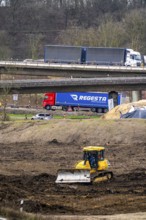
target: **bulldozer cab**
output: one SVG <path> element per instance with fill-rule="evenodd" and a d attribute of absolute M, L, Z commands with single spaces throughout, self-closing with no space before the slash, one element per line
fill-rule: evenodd
<path fill-rule="evenodd" d="M 100 161 L 104 160 L 104 148 L 102 147 L 96 147 L 95 149 L 95 146 L 93 150 L 92 148 L 94 147 L 87 147 L 89 148 L 84 148 L 84 153 L 83 157 L 84 163 L 85 165 L 87 161 L 89 161 L 90 167 L 94 169 L 97 169 L 98 167 L 98 161 Z"/>

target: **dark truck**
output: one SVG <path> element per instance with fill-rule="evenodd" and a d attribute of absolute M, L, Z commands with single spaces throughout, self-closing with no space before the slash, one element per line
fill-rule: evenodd
<path fill-rule="evenodd" d="M 74 46 L 54 45 L 46 45 L 45 47 L 44 58 L 44 62 L 55 63 L 77 64 L 104 65 L 125 66 L 141 66 L 142 60 L 140 53 L 135 51 L 131 49 L 121 48 L 116 48 L 96 47 L 92 47 Z"/>
<path fill-rule="evenodd" d="M 105 48 L 89 47 L 87 48 L 86 49 L 86 64 L 106 65 L 117 65 L 124 66 L 126 61 L 127 52 L 126 49 L 122 48 Z"/>
<path fill-rule="evenodd" d="M 68 63 L 68 64 L 72 63 L 79 64 L 85 62 L 84 52 L 84 48 L 76 46 L 72 46 L 54 45 L 47 45 L 45 46 L 44 57 L 44 62 L 55 63 Z"/>

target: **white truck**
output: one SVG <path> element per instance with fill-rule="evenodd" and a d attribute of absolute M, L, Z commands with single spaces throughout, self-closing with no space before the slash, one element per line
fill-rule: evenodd
<path fill-rule="evenodd" d="M 146 65 L 146 55 L 143 55 L 143 63 L 145 67 Z"/>
<path fill-rule="evenodd" d="M 141 66 L 142 64 L 142 58 L 140 53 L 131 49 L 127 49 L 127 54 L 125 62 L 125 66 L 129 66 L 134 67 Z"/>

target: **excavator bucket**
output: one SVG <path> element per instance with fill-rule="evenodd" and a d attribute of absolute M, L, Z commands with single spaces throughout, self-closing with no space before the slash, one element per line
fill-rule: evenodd
<path fill-rule="evenodd" d="M 91 170 L 87 170 L 73 169 L 65 169 L 61 170 L 58 170 L 58 173 L 57 178 L 55 182 L 58 183 L 89 183 L 91 182 L 90 171 Z"/>

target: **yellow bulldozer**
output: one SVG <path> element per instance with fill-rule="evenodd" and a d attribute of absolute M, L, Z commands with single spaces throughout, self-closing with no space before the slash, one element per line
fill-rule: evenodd
<path fill-rule="evenodd" d="M 89 146 L 83 148 L 83 160 L 80 161 L 76 163 L 73 169 L 64 169 L 58 170 L 57 179 L 56 178 L 56 183 L 95 183 L 101 181 L 109 180 L 113 178 L 113 174 L 112 171 L 108 171 L 109 163 L 109 162 L 104 156 L 105 148 L 101 146 Z"/>

